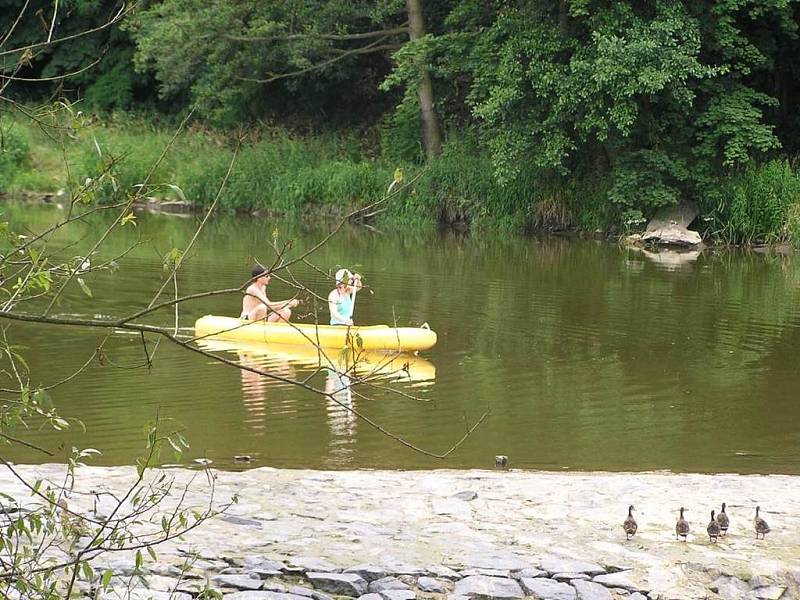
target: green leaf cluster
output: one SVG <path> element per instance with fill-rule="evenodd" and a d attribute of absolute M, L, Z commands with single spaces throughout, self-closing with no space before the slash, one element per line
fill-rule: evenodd
<path fill-rule="evenodd" d="M 608 200 L 620 207 L 647 212 L 680 199 L 700 199 L 714 181 L 781 147 L 767 112 L 777 106 L 777 100 L 765 92 L 758 77 L 780 60 L 780 50 L 795 44 L 797 24 L 788 1 L 725 2 L 680 2 L 659 0 L 643 2 L 501 2 L 488 12 L 483 3 L 466 0 L 455 5 L 446 22 L 447 30 L 436 41 L 438 71 L 449 78 L 458 75 L 468 80 L 467 104 L 491 153 L 496 180 L 508 184 L 530 169 L 609 180 Z"/>

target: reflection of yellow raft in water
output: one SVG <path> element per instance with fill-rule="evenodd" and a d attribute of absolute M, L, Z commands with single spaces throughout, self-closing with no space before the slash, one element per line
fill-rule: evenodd
<path fill-rule="evenodd" d="M 310 345 L 295 346 L 284 344 L 257 344 L 207 339 L 197 341 L 201 348 L 212 352 L 225 351 L 238 352 L 240 359 L 246 358 L 259 365 L 269 368 L 277 363 L 292 364 L 314 368 L 329 368 L 339 373 L 356 374 L 363 379 L 377 378 L 411 382 L 432 381 L 436 378 L 436 368 L 432 363 L 418 356 L 405 353 L 394 353 L 383 351 L 360 351 L 348 349 L 337 349 L 323 348 L 321 351 Z"/>
<path fill-rule="evenodd" d="M 437 334 L 428 328 L 390 327 L 385 325 L 352 327 L 291 323 L 267 323 L 263 321 L 248 322 L 237 318 L 207 315 L 197 320 L 195 327 L 195 338 L 224 340 L 260 344 L 285 344 L 297 346 L 307 345 L 338 349 L 349 347 L 366 350 L 378 350 L 402 352 L 411 352 L 428 349 L 436 344 Z"/>

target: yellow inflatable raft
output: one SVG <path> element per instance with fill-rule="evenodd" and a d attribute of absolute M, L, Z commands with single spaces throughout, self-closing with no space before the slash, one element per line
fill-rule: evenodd
<path fill-rule="evenodd" d="M 403 352 L 411 352 L 429 349 L 437 343 L 437 334 L 428 328 L 392 327 L 384 325 L 351 327 L 293 323 L 268 323 L 261 321 L 250 322 L 232 317 L 206 315 L 195 322 L 195 336 L 199 339 L 212 339 L 261 344 L 316 345 L 325 348 L 348 348 Z"/>

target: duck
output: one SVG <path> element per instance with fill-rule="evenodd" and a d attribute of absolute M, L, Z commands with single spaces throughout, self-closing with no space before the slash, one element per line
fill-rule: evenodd
<path fill-rule="evenodd" d="M 717 514 L 716 519 L 719 525 L 720 531 L 722 536 L 726 536 L 729 526 L 729 520 L 728 516 L 726 512 L 726 504 L 724 501 L 721 506 L 721 510 L 719 514 Z"/>
<path fill-rule="evenodd" d="M 686 541 L 689 531 L 690 531 L 689 524 L 684 517 L 684 507 L 680 507 L 680 515 L 675 527 L 676 535 L 676 539 L 683 536 L 683 541 Z"/>
<path fill-rule="evenodd" d="M 630 504 L 627 517 L 623 523 L 623 528 L 626 534 L 626 539 L 630 540 L 636 532 L 638 528 L 638 524 L 632 515 L 632 512 L 634 509 L 633 505 Z"/>
<path fill-rule="evenodd" d="M 719 536 L 721 532 L 721 528 L 715 517 L 715 510 L 711 510 L 711 519 L 707 527 L 707 532 L 709 536 L 711 542 L 716 543 Z"/>
<path fill-rule="evenodd" d="M 756 532 L 756 539 L 759 539 L 759 535 L 761 535 L 761 539 L 765 539 L 765 535 L 771 531 L 770 527 L 767 523 L 763 518 L 759 516 L 760 506 L 756 506 L 756 514 L 754 520 L 754 525 Z"/>

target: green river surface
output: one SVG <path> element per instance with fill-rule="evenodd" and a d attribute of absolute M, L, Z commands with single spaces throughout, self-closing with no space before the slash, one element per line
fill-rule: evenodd
<path fill-rule="evenodd" d="M 57 433 L 34 422 L 16 434 L 55 452 L 54 458 L 23 448 L 2 448 L 3 455 L 19 463 L 62 460 L 71 446 L 102 449 L 92 464 L 131 464 L 144 452 L 146 424 L 158 414 L 168 427 L 181 427 L 191 446 L 181 460 L 187 466 L 204 457 L 223 470 L 262 466 L 335 469 L 492 468 L 495 455 L 507 455 L 511 467 L 537 469 L 800 473 L 800 257 L 775 257 L 751 251 L 720 250 L 681 255 L 651 254 L 609 243 L 557 237 L 465 236 L 435 231 L 406 233 L 347 227 L 311 257 L 323 271 L 345 265 L 361 271 L 370 290 L 359 295 L 355 318 L 360 324 L 429 322 L 439 341 L 409 373 L 382 374 L 371 382 L 338 392 L 337 397 L 394 434 L 431 452 L 442 453 L 488 410 L 485 422 L 446 460 L 431 458 L 405 447 L 321 395 L 284 382 L 259 377 L 162 341 L 148 370 L 139 336 L 118 332 L 107 342 L 105 366 L 94 360 L 85 372 L 50 393 L 62 416 L 79 418 L 86 427 Z M 199 218 L 140 213 L 137 224 L 115 232 L 91 260 L 95 265 L 140 244 L 119 261 L 119 270 L 90 273 L 84 278 L 93 295 L 90 299 L 74 282 L 51 316 L 107 319 L 144 308 L 163 281 L 162 256 L 174 247 L 186 247 Z M 252 217 L 217 216 L 210 221 L 178 274 L 181 295 L 243 284 L 255 257 L 267 263 L 275 256 L 268 242 L 293 240 L 292 257 L 313 245 L 330 229 Z M 34 385 L 47 385 L 68 376 L 91 357 L 103 334 L 96 330 L 3 321 L 10 343 L 23 345 Z M 217 349 L 225 358 L 332 391 L 333 376 L 285 353 Z M 49 248 L 69 257 L 85 253 L 111 219 L 97 215 L 61 231 Z M 0 209 L 13 230 L 41 231 L 64 213 L 54 206 L 7 204 Z M 238 315 L 240 296 L 209 297 L 180 305 L 181 335 L 190 335 L 194 321 L 204 314 Z M 333 284 L 309 265 L 299 265 L 292 274 L 324 297 Z M 175 312 L 169 308 L 141 321 L 169 327 Z M 267 289 L 272 300 L 288 298 L 291 288 L 276 280 Z M 245 466 L 234 461 L 236 454 L 253 457 Z M 312 311 L 310 298 L 299 311 Z"/>

